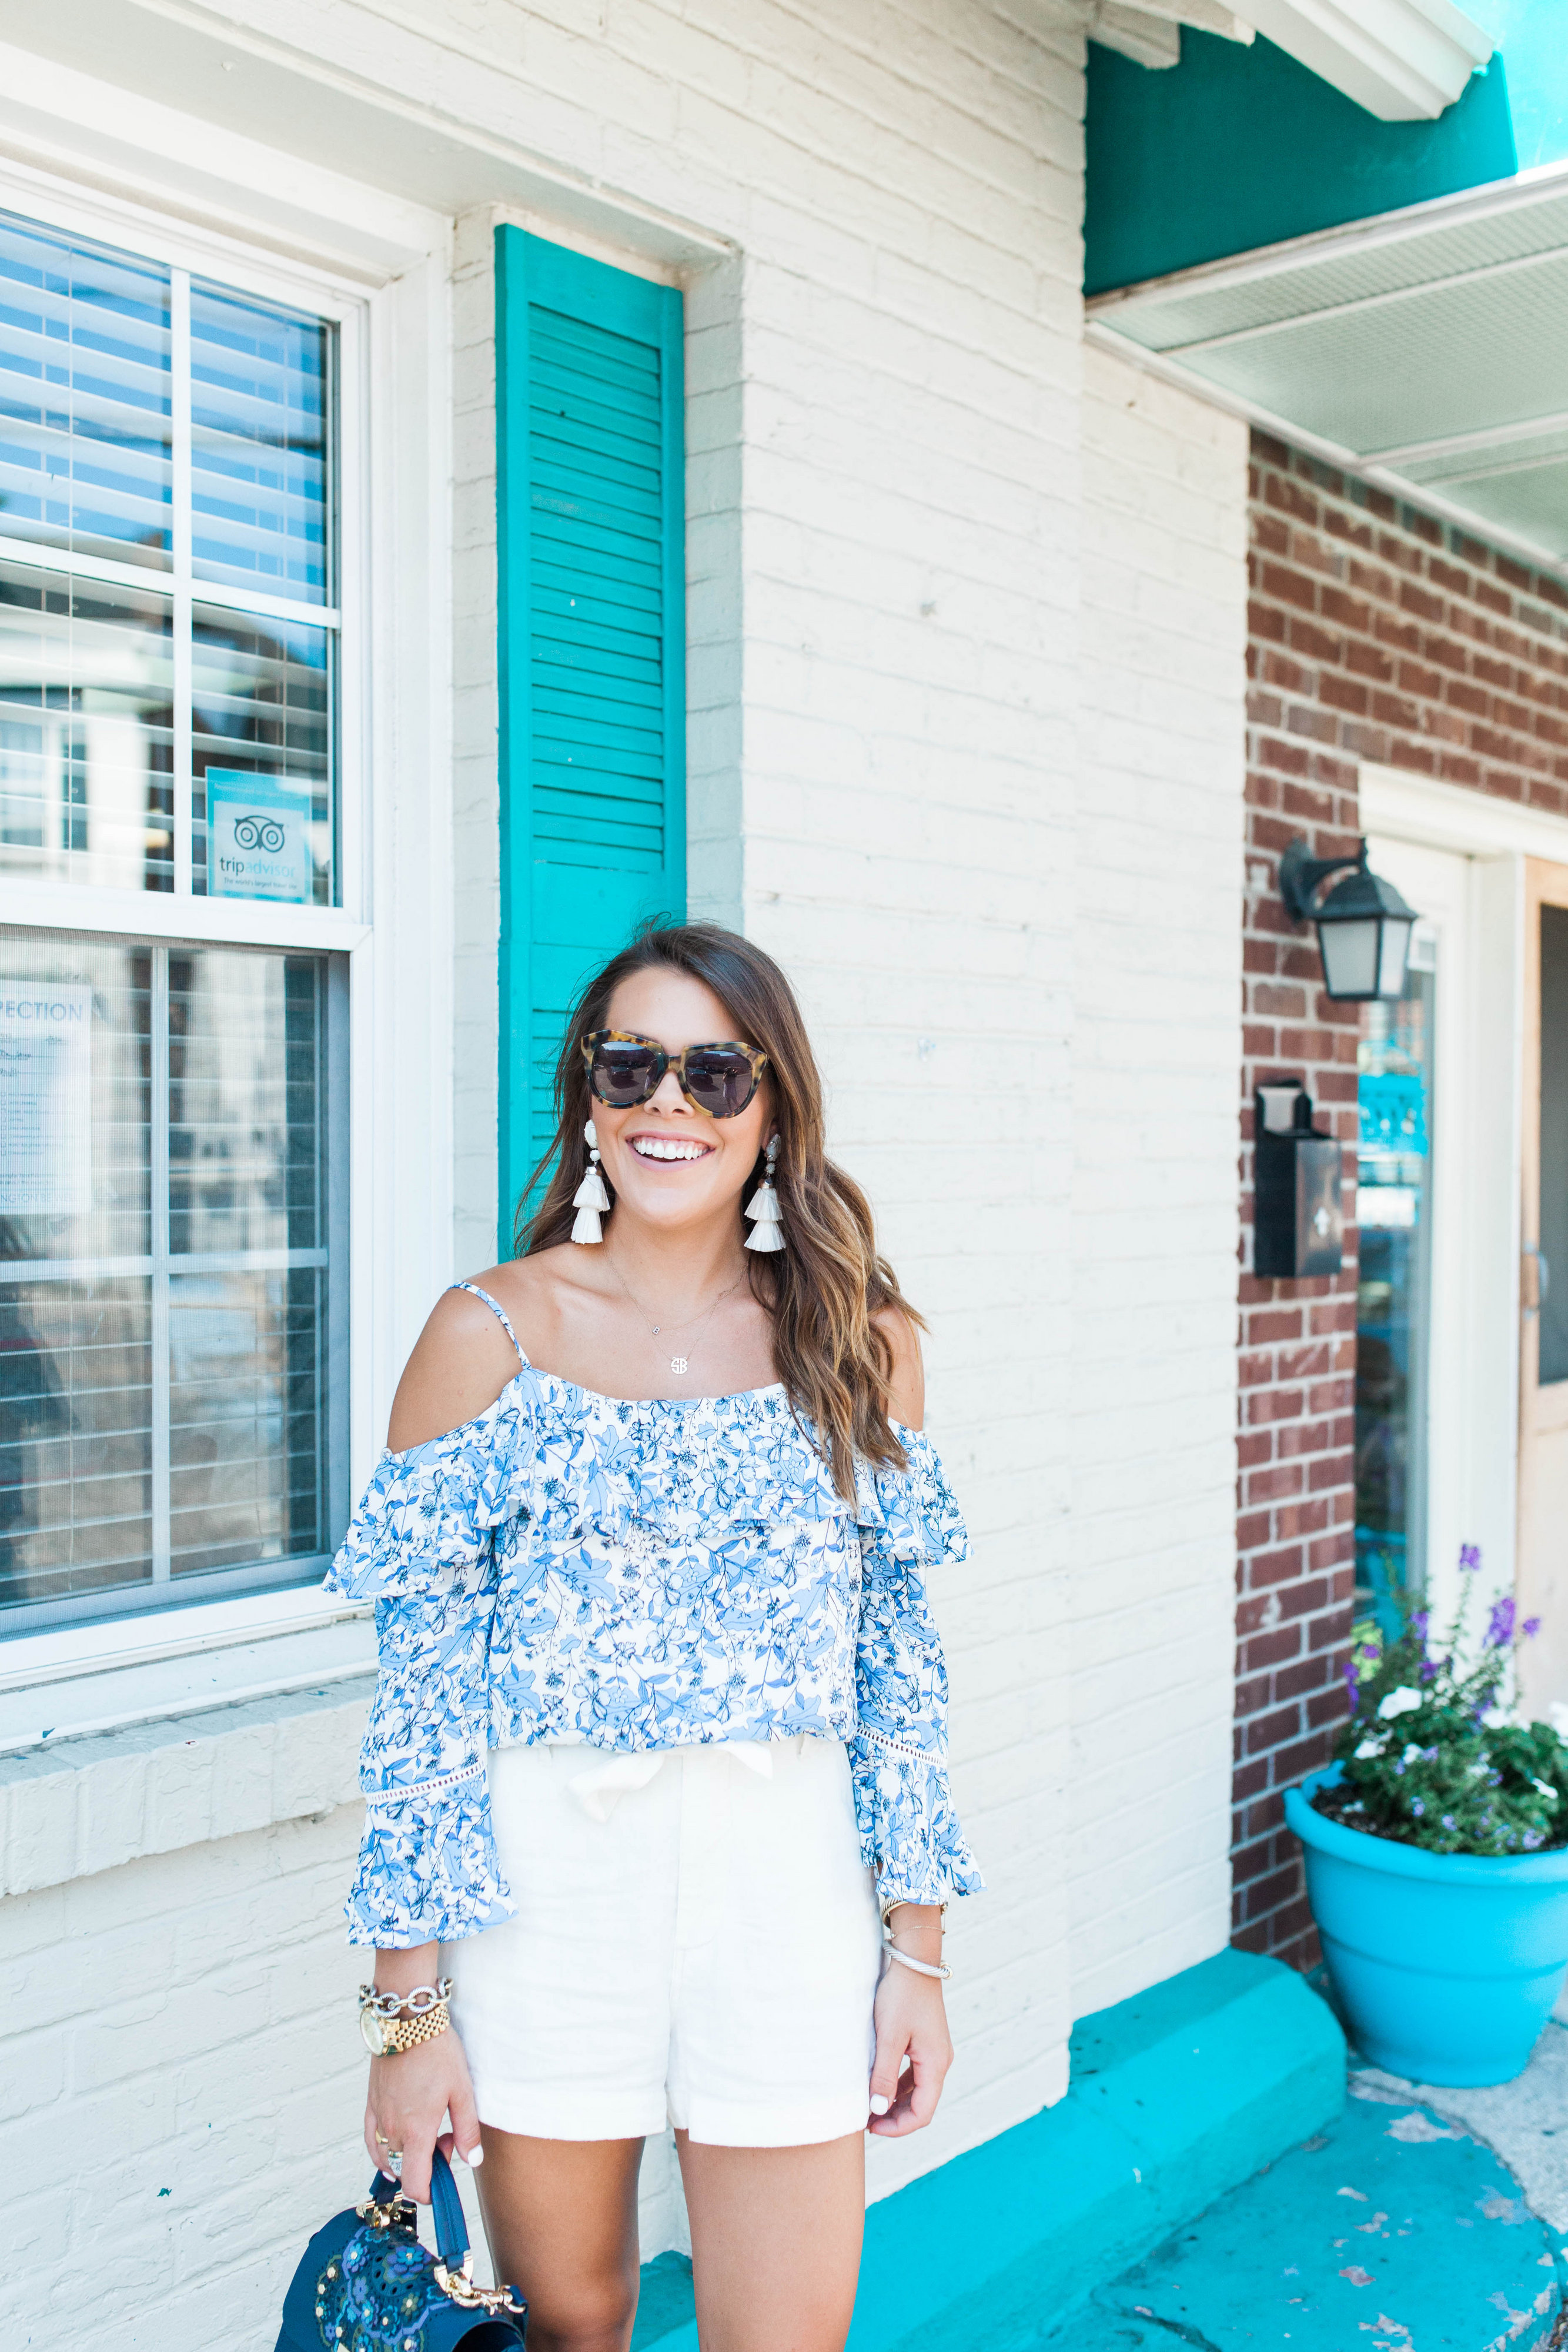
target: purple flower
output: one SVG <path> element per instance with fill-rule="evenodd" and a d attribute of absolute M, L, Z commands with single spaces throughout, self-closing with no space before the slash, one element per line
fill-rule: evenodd
<path fill-rule="evenodd" d="M 1411 1802 L 1411 1810 L 1414 1815 L 1418 1818 L 1423 1817 L 1425 1811 L 1425 1806 L 1422 1801 L 1415 1798 Z"/>
<path fill-rule="evenodd" d="M 1350 1706 L 1353 1711 L 1357 1706 L 1360 1677 L 1355 1659 L 1352 1657 L 1346 1660 L 1343 1671 Z"/>
<path fill-rule="evenodd" d="M 1535 1638 L 1540 1633 L 1542 1622 L 1540 1616 L 1526 1619 L 1521 1629 L 1521 1638 L 1528 1640 Z"/>
<path fill-rule="evenodd" d="M 1425 1645 L 1430 1622 L 1430 1610 L 1423 1609 L 1415 1612 L 1411 1621 L 1412 1630 L 1419 1641 Z"/>
<path fill-rule="evenodd" d="M 1506 1594 L 1493 1602 L 1484 1640 L 1487 1647 L 1502 1648 L 1510 1645 L 1515 1636 L 1516 1603 L 1512 1594 Z"/>
<path fill-rule="evenodd" d="M 1468 1573 L 1476 1571 L 1480 1564 L 1480 1551 L 1478 1546 L 1471 1544 L 1466 1544 L 1460 1547 L 1459 1563 L 1460 1570 Z"/>
<path fill-rule="evenodd" d="M 1437 1679 L 1440 1670 L 1436 1663 L 1428 1659 L 1424 1661 L 1420 1668 L 1420 1678 L 1423 1683 L 1430 1683 Z"/>

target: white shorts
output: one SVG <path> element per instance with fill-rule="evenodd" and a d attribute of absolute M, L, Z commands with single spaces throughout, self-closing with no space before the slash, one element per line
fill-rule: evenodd
<path fill-rule="evenodd" d="M 517 1908 L 514 1918 L 444 1948 L 444 1965 L 455 1979 L 454 2015 L 470 2061 L 481 2123 L 528 2136 L 578 2140 L 644 2137 L 673 2124 L 703 2143 L 743 2147 L 812 2145 L 863 2129 L 868 2119 L 873 2005 L 883 1954 L 873 1875 L 862 1863 L 846 1748 L 834 1740 L 800 1737 L 763 1746 L 695 1747 L 621 1756 L 580 1746 L 516 1746 L 490 1752 L 489 1791 L 500 1863 Z"/>

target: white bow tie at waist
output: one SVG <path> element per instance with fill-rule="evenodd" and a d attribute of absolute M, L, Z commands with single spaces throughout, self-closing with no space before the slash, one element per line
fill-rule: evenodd
<path fill-rule="evenodd" d="M 801 1734 L 781 1741 L 740 1741 L 617 1753 L 599 1753 L 591 1764 L 570 1778 L 568 1786 L 591 1819 L 604 1823 L 623 1793 L 645 1788 L 672 1759 L 712 1758 L 716 1763 L 727 1759 L 763 1780 L 772 1779 L 776 1754 L 798 1754 Z"/>

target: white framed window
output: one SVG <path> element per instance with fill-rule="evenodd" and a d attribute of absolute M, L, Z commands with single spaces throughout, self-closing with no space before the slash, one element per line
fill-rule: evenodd
<path fill-rule="evenodd" d="M 65 884 L 110 898 L 131 892 L 246 903 L 227 932 L 265 933 L 285 908 L 356 908 L 359 422 L 362 302 L 235 255 L 192 252 L 174 237 L 138 250 L 83 233 L 78 218 L 16 210 L 0 189 L 0 909 L 9 912 L 8 881 Z"/>
<path fill-rule="evenodd" d="M 72 193 L 23 206 L 0 184 L 0 1633 L 319 1580 L 347 1514 L 349 1422 L 348 1209 L 350 952 L 364 942 L 361 583 L 362 295 L 152 218 L 137 234 Z"/>

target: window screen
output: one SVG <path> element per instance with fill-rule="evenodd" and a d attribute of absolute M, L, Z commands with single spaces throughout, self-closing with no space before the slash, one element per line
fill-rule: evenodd
<path fill-rule="evenodd" d="M 325 956 L 10 932 L 0 939 L 0 1612 L 78 1612 L 319 1575 L 342 1517 L 340 1407 L 346 1393 L 333 1149 L 341 1088 L 341 971 Z"/>

